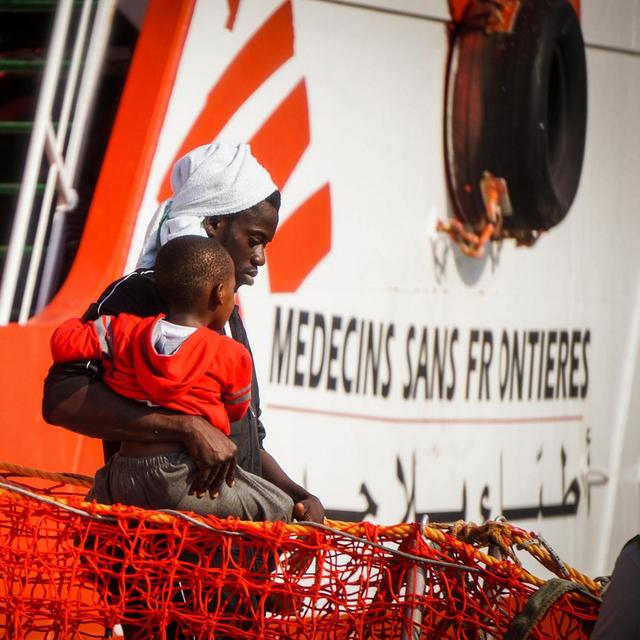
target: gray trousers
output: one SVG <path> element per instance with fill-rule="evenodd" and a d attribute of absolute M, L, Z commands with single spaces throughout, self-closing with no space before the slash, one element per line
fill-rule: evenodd
<path fill-rule="evenodd" d="M 189 495 L 189 489 L 197 467 L 185 451 L 164 454 L 139 457 L 127 457 L 117 453 L 96 474 L 94 485 L 87 496 L 88 501 L 94 499 L 105 504 L 117 503 L 151 509 L 171 509 L 224 518 L 229 516 L 252 521 L 271 521 L 282 520 L 289 523 L 292 519 L 293 500 L 276 486 L 262 478 L 236 467 L 234 487 L 228 487 L 224 482 L 217 498 L 211 499 L 208 493 L 199 498 L 195 495 Z"/>

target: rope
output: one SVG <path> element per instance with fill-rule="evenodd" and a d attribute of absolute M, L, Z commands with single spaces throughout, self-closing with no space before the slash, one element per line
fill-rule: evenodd
<path fill-rule="evenodd" d="M 481 551 L 478 547 L 498 546 L 502 553 L 516 563 L 514 570 L 518 578 L 540 588 L 546 582 L 524 569 L 513 551 L 514 546 L 526 551 L 552 573 L 581 584 L 592 594 L 600 594 L 601 588 L 597 582 L 561 561 L 542 536 L 531 534 L 506 522 L 492 521 L 479 525 L 469 522 L 460 521 L 450 524 L 432 523 L 424 528 L 423 533 L 426 539 L 437 544 L 443 544 L 445 540 L 444 530 L 462 543 L 461 548 L 471 544 L 475 557 L 487 566 L 496 567 L 503 561 Z M 0 472 L 27 477 L 34 477 L 82 487 L 92 487 L 93 477 L 78 474 L 46 471 L 13 463 L 0 461 Z M 335 532 L 360 539 L 364 536 L 363 523 L 350 523 L 325 519 L 325 525 Z M 158 510 L 153 512 L 152 520 L 158 522 L 169 522 L 176 517 L 186 519 L 198 526 L 209 527 L 201 519 L 170 510 Z M 411 533 L 413 525 L 408 522 L 379 529 L 382 535 L 404 539 Z M 309 523 L 300 523 L 286 525 L 287 532 L 303 535 L 308 531 Z M 110 506 L 93 503 L 90 510 L 95 514 L 110 515 Z M 248 528 L 264 530 L 264 523 L 246 522 Z M 63 498 L 55 498 L 53 502 L 61 507 L 65 504 Z M 38 493 L 29 496 L 38 499 Z"/>
<path fill-rule="evenodd" d="M 89 488 L 93 485 L 93 478 L 80 474 L 55 472 L 51 472 L 8 462 L 0 461 L 0 471 L 5 471 L 9 474 L 27 477 L 35 477 L 47 480 L 50 480 L 76 486 L 81 486 Z"/>
<path fill-rule="evenodd" d="M 429 564 L 471 572 L 478 572 L 478 568 L 426 558 L 395 549 L 355 535 L 345 532 L 333 527 L 309 521 L 303 521 L 292 527 L 285 525 L 285 530 L 297 532 L 300 528 L 304 531 L 308 528 L 322 530 L 342 537 L 386 552 L 392 555 L 423 564 Z M 49 498 L 17 486 L 0 482 L 0 495 L 2 490 L 11 491 L 49 505 L 58 507 L 71 513 L 96 520 L 109 521 L 109 516 L 91 513 L 79 508 L 71 506 L 58 499 Z M 216 533 L 225 533 L 231 535 L 243 535 L 237 532 L 222 530 L 211 526 L 199 519 L 182 512 L 169 509 L 154 510 L 154 514 L 165 514 L 170 517 L 155 518 L 156 521 L 168 523 L 173 518 L 182 519 L 194 525 Z M 248 521 L 243 522 L 250 529 L 263 530 L 265 524 L 271 525 L 275 523 L 260 523 Z M 112 522 L 117 522 L 117 518 L 111 517 Z"/>
<path fill-rule="evenodd" d="M 564 629 L 575 630 L 574 640 L 587 640 L 600 602 L 576 579 L 564 581 L 567 597 L 542 597 L 551 587 L 518 564 L 514 549 L 524 550 L 557 572 L 560 566 L 534 534 L 504 522 L 431 524 L 403 523 L 394 526 L 329 521 L 318 523 L 246 522 L 165 510 L 157 511 L 122 505 L 107 505 L 84 501 L 82 495 L 70 493 L 59 483 L 78 478 L 0 463 L 10 473 L 49 479 L 55 486 L 34 488 L 26 483 L 0 483 L 0 637 L 34 637 L 53 630 L 56 638 L 95 638 L 96 628 L 109 629 L 117 621 L 140 629 L 138 637 L 160 637 L 168 627 L 185 638 L 237 637 L 265 640 L 292 637 L 358 637 L 400 639 L 407 631 L 407 616 L 411 616 L 411 629 L 424 637 L 478 637 L 484 633 L 502 639 L 508 631 L 528 633 L 524 612 L 514 619 L 515 612 L 536 609 L 527 619 L 530 628 L 544 616 L 543 605 L 550 612 L 531 637 L 564 637 Z M 491 556 L 482 549 L 499 545 L 506 551 L 504 559 Z"/>

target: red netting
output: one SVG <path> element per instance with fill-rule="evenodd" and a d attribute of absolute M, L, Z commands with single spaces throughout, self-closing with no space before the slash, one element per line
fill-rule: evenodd
<path fill-rule="evenodd" d="M 495 527 L 422 528 L 408 524 L 386 527 L 363 524 L 331 523 L 332 527 L 255 523 L 184 516 L 125 507 L 83 503 L 80 496 L 63 491 L 61 485 L 29 491 L 3 482 L 0 486 L 0 630 L 7 639 L 35 638 L 58 639 L 108 637 L 114 624 L 124 624 L 128 637 L 153 638 L 401 638 L 437 638 L 464 639 L 501 638 L 541 583 L 508 557 L 499 561 L 477 548 L 489 543 L 508 548 L 520 543 L 552 569 L 556 561 L 521 530 L 495 523 Z M 559 598 L 530 634 L 530 639 L 587 638 L 599 607 L 595 598 L 573 593 Z M 585 576 L 572 572 L 573 579 L 587 584 L 585 591 L 597 589 Z M 475 545 L 461 540 L 477 537 Z"/>

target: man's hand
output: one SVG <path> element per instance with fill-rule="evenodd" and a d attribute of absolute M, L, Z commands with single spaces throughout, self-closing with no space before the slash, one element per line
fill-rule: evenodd
<path fill-rule="evenodd" d="M 190 489 L 190 494 L 196 493 L 199 497 L 208 491 L 212 499 L 216 497 L 224 481 L 229 487 L 233 486 L 236 463 L 237 446 L 218 429 L 209 424 L 205 419 L 198 416 L 179 416 L 187 422 L 183 426 L 186 432 L 183 444 L 196 466 L 197 470 Z"/>
<path fill-rule="evenodd" d="M 219 430 L 201 417 L 184 415 L 149 407 L 142 403 L 128 399 L 115 393 L 104 384 L 83 373 L 68 375 L 54 365 L 45 383 L 43 405 L 43 414 L 48 423 L 59 425 L 78 433 L 116 443 L 127 441 L 143 443 L 180 443 L 187 451 L 196 465 L 197 471 L 190 490 L 203 495 L 207 490 L 214 498 L 224 481 L 231 487 L 233 483 L 236 461 L 236 445 Z"/>
<path fill-rule="evenodd" d="M 322 524 L 324 520 L 325 511 L 323 506 L 318 498 L 296 483 L 286 474 L 271 455 L 266 450 L 261 449 L 262 474 L 263 478 L 277 486 L 290 496 L 294 502 L 294 506 L 293 515 L 296 520 L 316 522 Z"/>
<path fill-rule="evenodd" d="M 307 496 L 297 501 L 294 506 L 293 514 L 295 519 L 299 521 L 309 521 L 322 524 L 324 522 L 325 510 L 322 504 L 318 498 L 312 494 L 308 494 Z"/>

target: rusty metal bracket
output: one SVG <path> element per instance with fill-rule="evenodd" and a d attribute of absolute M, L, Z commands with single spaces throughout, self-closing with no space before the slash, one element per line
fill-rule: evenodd
<path fill-rule="evenodd" d="M 437 224 L 437 231 L 446 233 L 459 247 L 462 252 L 469 257 L 478 258 L 483 256 L 486 244 L 491 240 L 499 240 L 505 237 L 503 231 L 503 217 L 512 215 L 512 208 L 506 181 L 502 178 L 494 176 L 486 170 L 480 181 L 479 186 L 485 207 L 486 216 L 480 227 L 475 229 L 470 229 L 457 219 L 452 219 L 445 221 L 439 220 Z"/>
<path fill-rule="evenodd" d="M 485 30 L 487 34 L 508 33 L 512 33 L 521 4 L 519 0 L 501 0 L 498 2 L 492 2 L 494 7 L 489 16 L 487 25 Z"/>

